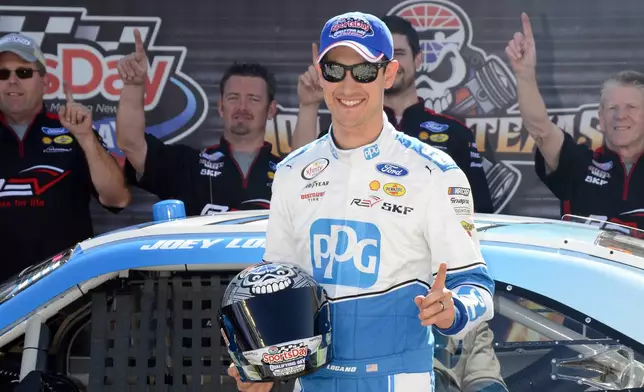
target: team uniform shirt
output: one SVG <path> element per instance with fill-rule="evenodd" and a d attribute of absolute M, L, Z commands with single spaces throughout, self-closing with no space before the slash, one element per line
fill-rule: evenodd
<path fill-rule="evenodd" d="M 452 327 L 440 333 L 461 338 L 479 323 L 492 317 L 493 283 L 479 249 L 471 211 L 460 200 L 472 200 L 467 178 L 447 154 L 395 130 L 383 113 L 384 128 L 375 143 L 352 150 L 338 150 L 329 134 L 291 153 L 278 167 L 273 185 L 273 196 L 267 230 L 265 261 L 295 263 L 312 275 L 327 290 L 331 305 L 334 361 L 314 374 L 299 379 L 296 389 L 310 392 L 355 390 L 392 391 L 429 391 L 433 384 L 432 370 L 434 338 L 430 328 L 421 326 L 414 298 L 419 295 L 426 295 L 441 262 L 448 263 L 447 287 L 455 292 L 456 320 Z"/>
<path fill-rule="evenodd" d="M 428 144 L 447 153 L 461 169 L 465 173 L 472 188 L 475 212 L 488 213 L 493 213 L 494 209 L 484 169 L 481 155 L 474 140 L 473 132 L 464 124 L 456 119 L 433 111 L 425 107 L 423 102 L 420 98 L 418 103 L 406 108 L 399 122 L 392 108 L 385 107 L 385 112 L 388 116 L 389 121 L 399 130 Z"/>
<path fill-rule="evenodd" d="M 89 205 L 91 196 L 98 197 L 91 179 L 89 168 L 84 152 L 72 134 L 62 126 L 56 114 L 48 113 L 44 108 L 29 126 L 22 141 L 0 115 L 0 225 L 0 244 L 6 255 L 0 263 L 0 279 L 5 279 L 21 271 L 28 266 L 41 261 L 94 235 Z M 114 213 L 121 210 L 116 208 L 106 208 Z M 96 134 L 103 147 L 107 150 L 100 137 Z"/>
<path fill-rule="evenodd" d="M 145 134 L 148 147 L 144 172 L 137 181 L 135 170 L 129 161 L 126 164 L 126 175 L 131 182 L 163 199 L 176 199 L 184 201 L 187 216 L 214 214 L 227 211 L 257 209 L 267 209 L 270 205 L 272 183 L 275 170 L 280 158 L 271 153 L 272 145 L 266 142 L 255 157 L 245 176 L 233 156 L 230 145 L 223 137 L 218 145 L 199 151 L 184 145 L 166 145 L 152 135 Z"/>
<path fill-rule="evenodd" d="M 544 157 L 537 148 L 535 160 L 535 168 L 538 176 L 561 202 L 561 215 L 570 214 L 583 217 L 588 217 L 644 230 L 644 165 L 642 157 L 633 165 L 629 173 L 617 153 L 603 146 L 593 151 L 584 145 L 576 144 L 570 135 L 565 133 L 557 171 L 547 173 Z M 632 235 L 643 237 L 640 231 L 624 229 L 609 223 L 607 227 L 623 231 Z"/>

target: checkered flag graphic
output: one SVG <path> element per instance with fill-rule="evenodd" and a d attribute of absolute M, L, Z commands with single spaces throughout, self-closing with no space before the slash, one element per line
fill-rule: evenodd
<path fill-rule="evenodd" d="M 274 346 L 269 349 L 270 354 L 279 354 L 283 353 L 288 352 L 294 349 L 300 349 L 308 346 L 305 345 L 307 344 L 301 343 L 297 343 L 299 344 L 290 344 L 283 346 L 279 346 L 281 347 Z"/>
<path fill-rule="evenodd" d="M 44 52 L 50 52 L 55 49 L 57 44 L 66 43 L 94 43 L 105 52 L 119 51 L 121 53 L 126 53 L 134 50 L 134 30 L 139 29 L 146 48 L 153 43 L 160 25 L 160 18 L 89 16 L 85 8 L 53 7 L 26 7 L 0 6 L 0 36 L 10 33 L 19 33 L 29 37 L 41 46 Z"/>

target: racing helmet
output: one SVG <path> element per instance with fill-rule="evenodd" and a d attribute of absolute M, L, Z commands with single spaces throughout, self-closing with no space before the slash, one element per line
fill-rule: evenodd
<path fill-rule="evenodd" d="M 331 343 L 331 318 L 325 290 L 307 273 L 296 266 L 283 263 L 263 262 L 247 268 L 235 276 L 226 288 L 218 316 L 221 333 L 231 358 L 239 373 L 242 381 L 283 381 L 299 377 L 311 373 L 328 364 L 332 360 Z"/>

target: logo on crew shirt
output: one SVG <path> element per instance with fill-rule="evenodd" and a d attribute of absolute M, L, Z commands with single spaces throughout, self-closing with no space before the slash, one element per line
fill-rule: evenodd
<path fill-rule="evenodd" d="M 370 288 L 377 282 L 380 264 L 381 242 L 381 233 L 373 223 L 347 220 L 318 219 L 311 225 L 310 230 L 311 257 L 313 262 L 313 276 L 315 280 L 323 284 L 329 284 L 361 288 Z"/>
<path fill-rule="evenodd" d="M 598 162 L 593 159 L 592 162 L 596 167 L 604 171 L 609 171 L 611 170 L 613 166 L 613 162 L 611 161 L 604 162 L 602 163 Z"/>
<path fill-rule="evenodd" d="M 43 165 L 36 165 L 20 171 L 20 175 L 8 179 L 0 178 L 0 208 L 17 207 L 45 207 L 45 201 L 38 198 L 68 175 L 71 171 L 66 171 L 55 166 Z"/>
<path fill-rule="evenodd" d="M 48 136 L 57 136 L 65 134 L 70 132 L 65 128 L 58 128 L 42 127 L 41 129 L 44 134 Z"/>
<path fill-rule="evenodd" d="M 72 143 L 74 139 L 71 136 L 67 135 L 59 135 L 61 136 L 54 137 L 53 141 L 54 143 L 67 145 Z"/>
<path fill-rule="evenodd" d="M 219 177 L 222 173 L 221 171 L 224 165 L 224 162 L 217 162 L 226 156 L 224 154 L 218 151 L 207 153 L 204 149 L 199 155 L 200 158 L 199 163 L 205 167 L 200 170 L 200 175 L 205 176 L 214 177 Z"/>
<path fill-rule="evenodd" d="M 585 182 L 588 183 L 600 186 L 600 187 L 608 183 L 608 179 L 611 179 L 611 174 L 607 172 L 613 167 L 613 163 L 610 161 L 602 163 L 592 160 L 593 165 L 589 165 L 588 168 L 590 174 L 586 175 Z"/>
<path fill-rule="evenodd" d="M 449 127 L 450 126 L 446 124 L 442 124 L 432 121 L 427 121 L 420 124 L 420 127 L 428 130 L 431 132 L 438 133 L 446 131 Z"/>
<path fill-rule="evenodd" d="M 47 148 L 43 149 L 43 153 L 60 153 L 71 152 L 72 150 L 72 148 L 66 148 L 54 147 L 53 145 L 49 145 Z"/>
<path fill-rule="evenodd" d="M 432 141 L 438 143 L 442 143 L 447 141 L 448 139 L 449 141 L 449 136 L 445 134 L 441 133 L 439 134 L 432 135 L 428 138 Z"/>

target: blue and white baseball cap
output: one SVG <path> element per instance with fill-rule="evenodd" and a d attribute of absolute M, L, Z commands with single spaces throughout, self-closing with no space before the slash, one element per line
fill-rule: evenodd
<path fill-rule="evenodd" d="M 346 46 L 353 49 L 369 62 L 379 62 L 384 57 L 390 60 L 394 57 L 393 39 L 390 31 L 384 22 L 376 16 L 370 14 L 358 12 L 350 12 L 333 17 L 327 21 L 322 30 L 320 37 L 320 45 L 317 60 L 318 64 L 329 50 L 339 46 Z"/>
<path fill-rule="evenodd" d="M 11 52 L 17 55 L 26 61 L 39 63 L 44 68 L 46 67 L 46 63 L 44 55 L 39 46 L 34 40 L 24 35 L 15 33 L 3 35 L 0 39 L 0 53 L 7 52 Z"/>

